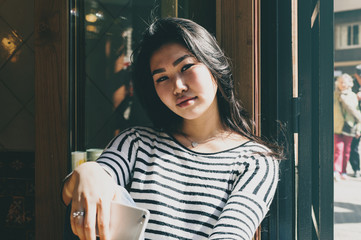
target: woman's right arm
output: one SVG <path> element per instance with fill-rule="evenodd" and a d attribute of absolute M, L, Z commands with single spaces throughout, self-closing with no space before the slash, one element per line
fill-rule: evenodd
<path fill-rule="evenodd" d="M 70 220 L 72 231 L 81 239 L 96 239 L 96 225 L 98 226 L 100 239 L 109 239 L 110 235 L 109 231 L 110 209 L 111 200 L 117 200 L 121 193 L 119 191 L 117 185 L 107 172 L 96 162 L 88 162 L 82 164 L 75 169 L 69 178 L 65 181 L 62 193 L 63 201 L 67 206 L 70 202 L 72 203 Z M 84 212 L 84 216 L 73 217 L 72 214 L 79 211 Z"/>

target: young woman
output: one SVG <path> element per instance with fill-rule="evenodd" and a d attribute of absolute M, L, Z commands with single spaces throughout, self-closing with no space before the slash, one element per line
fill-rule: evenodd
<path fill-rule="evenodd" d="M 135 127 L 125 130 L 112 140 L 97 161 L 80 165 L 65 182 L 63 190 L 63 199 L 66 204 L 72 203 L 71 209 L 75 217 L 70 217 L 73 232 L 82 239 L 95 239 L 95 227 L 97 222 L 101 239 L 109 239 L 110 202 L 120 198 L 119 185 L 125 187 L 138 206 L 149 210 L 151 215 L 145 234 L 145 239 L 252 239 L 255 231 L 265 216 L 273 198 L 278 183 L 278 148 L 264 142 L 252 134 L 252 124 L 234 94 L 234 85 L 228 60 L 217 44 L 216 40 L 203 28 L 190 20 L 174 18 L 156 20 L 145 32 L 139 47 L 134 54 L 134 73 L 135 89 L 154 124 L 154 128 L 142 127 Z"/>

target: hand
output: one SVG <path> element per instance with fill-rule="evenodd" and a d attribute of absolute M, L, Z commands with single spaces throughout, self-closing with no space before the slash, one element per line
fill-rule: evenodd
<path fill-rule="evenodd" d="M 120 193 L 116 184 L 110 176 L 100 165 L 95 162 L 88 162 L 81 165 L 75 169 L 72 175 L 64 185 L 63 196 L 65 204 L 72 201 L 72 206 L 70 220 L 72 230 L 81 240 L 85 239 L 94 240 L 96 239 L 96 224 L 98 227 L 100 239 L 109 239 L 111 238 L 109 230 L 110 212 L 110 207 L 111 201 L 119 199 Z M 84 215 L 78 214 L 78 216 L 72 216 L 76 212 L 84 212 Z"/>
<path fill-rule="evenodd" d="M 355 95 L 357 95 L 358 102 L 359 101 L 361 100 L 361 92 L 359 92 Z"/>

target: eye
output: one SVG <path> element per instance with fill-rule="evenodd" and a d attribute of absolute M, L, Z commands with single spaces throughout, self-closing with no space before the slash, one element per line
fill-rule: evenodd
<path fill-rule="evenodd" d="M 181 69 L 182 72 L 186 71 L 188 69 L 194 65 L 195 64 L 188 64 L 184 65 Z"/>
<path fill-rule="evenodd" d="M 156 80 L 157 83 L 162 82 L 168 79 L 168 77 L 167 76 L 163 76 L 157 79 Z"/>

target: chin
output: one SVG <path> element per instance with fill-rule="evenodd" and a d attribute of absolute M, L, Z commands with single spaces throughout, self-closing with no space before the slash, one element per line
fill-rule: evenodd
<path fill-rule="evenodd" d="M 182 117 L 184 120 L 193 121 L 191 120 L 196 120 L 200 118 L 205 114 L 203 113 L 195 113 L 193 114 L 183 114 L 178 116 Z"/>

